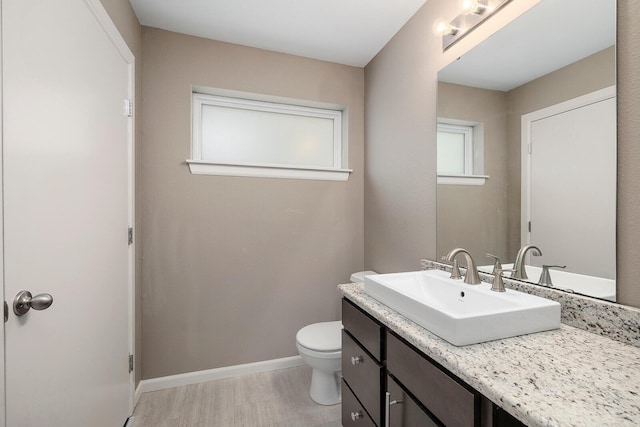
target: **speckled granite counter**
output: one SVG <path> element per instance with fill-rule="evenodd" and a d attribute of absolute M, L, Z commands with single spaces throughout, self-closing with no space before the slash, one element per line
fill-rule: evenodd
<path fill-rule="evenodd" d="M 530 427 L 546 426 L 640 426 L 640 348 L 562 324 L 561 329 L 462 347 L 452 345 L 365 294 L 363 284 L 346 284 L 337 286 L 343 295 L 358 305 L 389 328 L 456 375 L 485 396 Z"/>

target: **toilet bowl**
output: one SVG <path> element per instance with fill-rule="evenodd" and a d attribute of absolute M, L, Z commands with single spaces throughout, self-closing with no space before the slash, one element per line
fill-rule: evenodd
<path fill-rule="evenodd" d="M 296 336 L 296 345 L 302 360 L 312 368 L 312 377 L 310 389 L 310 397 L 317 403 L 323 405 L 333 405 L 341 402 L 341 385 L 340 381 L 341 363 L 341 335 L 342 325 L 340 321 L 314 323 L 299 330 Z"/>
<path fill-rule="evenodd" d="M 324 405 L 333 405 L 341 402 L 341 335 L 342 325 L 341 321 L 332 321 L 316 323 L 306 326 L 299 330 L 296 336 L 296 345 L 302 360 L 312 368 L 312 377 L 310 389 L 310 396 L 316 403 Z M 351 275 L 351 281 L 355 283 L 363 283 L 365 275 L 377 274 L 373 271 L 361 271 Z"/>

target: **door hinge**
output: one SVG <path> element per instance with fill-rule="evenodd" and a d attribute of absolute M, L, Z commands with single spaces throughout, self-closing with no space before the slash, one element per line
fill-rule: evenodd
<path fill-rule="evenodd" d="M 8 304 L 5 300 L 4 302 L 4 322 L 6 323 L 8 320 L 9 311 L 8 308 Z"/>
<path fill-rule="evenodd" d="M 130 117 L 134 116 L 133 115 L 133 100 L 131 99 L 125 99 L 124 102 L 124 112 L 125 116 Z"/>
<path fill-rule="evenodd" d="M 133 227 L 129 227 L 128 230 L 128 245 L 132 245 L 133 243 Z"/>
<path fill-rule="evenodd" d="M 131 354 L 129 354 L 128 359 L 129 373 L 132 373 L 134 369 L 134 356 Z"/>

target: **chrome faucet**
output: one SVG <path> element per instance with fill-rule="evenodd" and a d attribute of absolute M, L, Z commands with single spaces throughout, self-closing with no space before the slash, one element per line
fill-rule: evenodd
<path fill-rule="evenodd" d="M 472 258 L 470 253 L 466 250 L 462 248 L 455 248 L 448 253 L 445 258 L 447 262 L 453 262 L 456 256 L 460 253 L 464 255 L 466 262 L 466 273 L 464 279 L 464 283 L 469 284 L 480 284 L 481 282 L 476 265 Z"/>
<path fill-rule="evenodd" d="M 514 270 L 508 269 L 496 269 L 494 273 L 494 278 L 491 289 L 489 290 L 496 292 L 506 292 L 506 291 L 503 280 L 502 273 L 505 272 L 514 272 Z"/>
<path fill-rule="evenodd" d="M 541 256 L 542 253 L 538 247 L 534 245 L 524 245 L 518 252 L 513 266 L 514 272 L 511 277 L 515 279 L 529 279 L 526 273 L 525 264 L 525 259 L 528 251 L 531 250 L 534 256 Z"/>
<path fill-rule="evenodd" d="M 538 284 L 544 286 L 553 287 L 551 276 L 549 269 L 552 268 L 559 268 L 563 269 L 567 267 L 566 266 L 556 265 L 543 265 L 542 267 L 542 271 Z"/>
<path fill-rule="evenodd" d="M 492 274 L 496 274 L 496 271 L 499 270 L 503 269 L 502 265 L 498 256 L 488 253 L 486 253 L 486 257 L 494 260 L 494 264 L 492 272 Z"/>

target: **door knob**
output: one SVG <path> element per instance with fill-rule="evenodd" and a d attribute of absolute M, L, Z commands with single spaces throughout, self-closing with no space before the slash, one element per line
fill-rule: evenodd
<path fill-rule="evenodd" d="M 53 302 L 53 298 L 50 294 L 42 293 L 34 296 L 28 291 L 23 290 L 18 293 L 14 299 L 13 304 L 13 311 L 18 316 L 23 316 L 32 308 L 35 310 L 44 310 L 51 306 Z"/>

